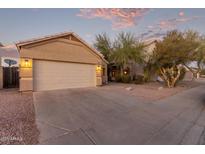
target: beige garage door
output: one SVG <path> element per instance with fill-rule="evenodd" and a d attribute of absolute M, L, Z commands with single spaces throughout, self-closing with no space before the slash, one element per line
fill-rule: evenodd
<path fill-rule="evenodd" d="M 96 81 L 95 83 L 96 78 L 95 69 L 95 65 L 84 64 L 72 63 L 59 62 L 47 61 L 34 60 L 33 69 L 33 85 L 34 91 L 54 90 L 57 89 L 75 88 L 84 87 L 92 87 L 96 85 Z"/>

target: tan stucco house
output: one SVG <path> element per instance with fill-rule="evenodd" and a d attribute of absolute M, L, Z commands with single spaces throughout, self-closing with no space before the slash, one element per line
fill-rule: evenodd
<path fill-rule="evenodd" d="M 19 91 L 39 91 L 61 89 L 99 86 L 103 84 L 107 83 L 107 62 L 100 53 L 90 46 L 77 35 L 72 32 L 68 32 L 59 34 L 31 40 L 17 43 L 16 45 L 19 52 L 20 58 L 20 84 Z"/>

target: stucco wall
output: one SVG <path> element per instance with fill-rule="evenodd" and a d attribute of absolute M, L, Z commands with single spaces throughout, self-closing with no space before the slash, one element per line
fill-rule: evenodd
<path fill-rule="evenodd" d="M 74 41 L 63 38 L 57 38 L 59 39 L 55 39 L 35 44 L 23 46 L 20 50 L 20 58 L 22 59 L 26 58 L 33 60 L 49 60 L 53 61 L 70 62 L 86 64 L 91 64 L 100 65 L 106 69 L 105 72 L 105 76 L 100 75 L 96 77 L 96 85 L 102 85 L 102 83 L 107 83 L 107 64 L 103 61 L 101 57 L 95 53 L 89 48 L 82 43 L 78 41 Z M 33 68 L 26 68 L 20 67 L 20 91 L 24 91 L 33 90 Z"/>
<path fill-rule="evenodd" d="M 191 81 L 193 77 L 193 76 L 192 72 L 188 71 L 187 70 L 184 78 L 184 80 L 186 80 Z"/>
<path fill-rule="evenodd" d="M 44 60 L 54 60 L 58 61 L 75 62 L 93 64 L 97 64 L 102 62 L 101 58 L 94 53 L 83 45 L 81 43 L 69 40 L 64 39 L 60 38 L 62 39 L 57 39 L 47 42 L 45 42 L 38 44 L 30 46 L 22 47 L 20 51 L 20 57 L 24 57 L 28 58 Z"/>
<path fill-rule="evenodd" d="M 102 68 L 106 69 L 104 71 L 105 74 L 103 75 L 102 73 L 102 84 L 107 84 L 108 83 L 108 79 L 107 68 L 107 63 L 103 62 L 102 67 Z"/>
<path fill-rule="evenodd" d="M 19 90 L 20 92 L 25 91 L 32 91 L 33 89 L 33 79 L 31 78 L 20 78 L 20 83 Z"/>
<path fill-rule="evenodd" d="M 24 66 L 20 65 L 20 71 L 19 73 L 20 81 L 19 91 L 32 91 L 33 89 L 33 74 L 32 63 L 33 63 L 32 59 L 29 59 L 30 64 L 31 62 L 31 67 L 22 67 Z M 25 60 L 23 59 L 19 60 L 21 61 Z"/>

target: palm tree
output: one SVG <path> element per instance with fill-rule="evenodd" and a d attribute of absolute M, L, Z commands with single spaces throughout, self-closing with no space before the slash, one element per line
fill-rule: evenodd
<path fill-rule="evenodd" d="M 106 33 L 104 33 L 96 35 L 95 40 L 94 47 L 102 53 L 105 59 L 109 62 L 110 62 L 110 58 L 112 51 L 112 43 L 110 39 Z"/>
<path fill-rule="evenodd" d="M 113 53 L 111 57 L 111 58 L 114 62 L 120 66 L 120 74 L 123 75 L 123 70 L 124 70 L 126 65 L 129 65 L 132 71 L 133 66 L 137 63 L 141 63 L 142 62 L 144 57 L 143 56 L 144 45 L 142 43 L 135 41 L 137 40 L 134 36 L 133 34 L 129 33 L 122 32 L 118 34 L 117 38 L 114 43 L 114 48 Z M 133 79 L 133 72 L 132 72 L 131 75 Z"/>

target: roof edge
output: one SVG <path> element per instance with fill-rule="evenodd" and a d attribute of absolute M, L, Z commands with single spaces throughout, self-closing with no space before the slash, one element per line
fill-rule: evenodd
<path fill-rule="evenodd" d="M 106 63 L 108 64 L 109 63 L 108 61 L 104 59 L 103 55 L 100 54 L 99 51 L 98 51 L 87 43 L 87 42 L 83 40 L 80 36 L 73 32 L 63 32 L 65 33 L 61 33 L 52 35 L 48 35 L 43 37 L 31 39 L 26 41 L 23 41 L 15 43 L 16 46 L 19 52 L 20 52 L 20 47 L 25 46 L 31 44 L 39 43 L 40 42 L 53 39 L 69 35 L 72 35 L 78 39 L 79 39 L 80 43 L 81 42 L 90 49 L 97 55 Z"/>
<path fill-rule="evenodd" d="M 65 33 L 60 33 L 52 35 L 47 35 L 43 37 L 35 38 L 23 41 L 22 41 L 15 43 L 17 47 L 18 45 L 19 47 L 22 46 L 24 46 L 29 44 L 36 43 L 43 41 L 52 39 L 65 36 L 72 34 L 74 32 L 63 32 Z"/>

